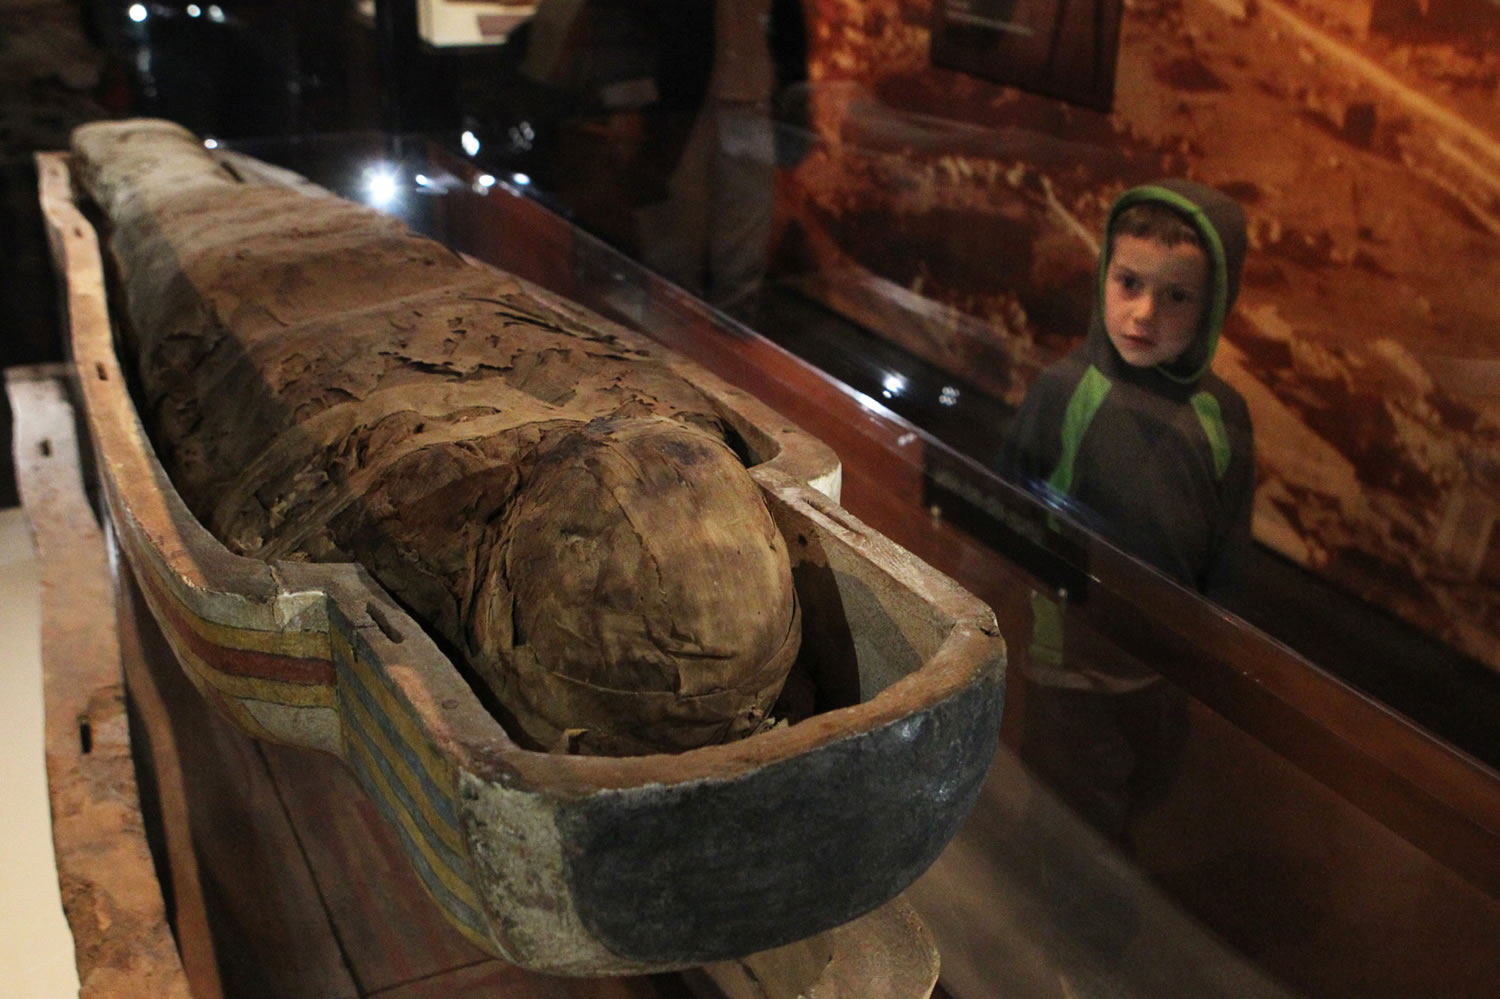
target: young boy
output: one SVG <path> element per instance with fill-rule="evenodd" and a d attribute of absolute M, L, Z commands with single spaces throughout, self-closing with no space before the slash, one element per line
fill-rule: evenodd
<path fill-rule="evenodd" d="M 1254 477 L 1252 430 L 1244 398 L 1210 370 L 1222 326 L 1236 294 L 1246 245 L 1244 216 L 1238 204 L 1219 191 L 1188 181 L 1166 180 L 1126 191 L 1109 214 L 1099 268 L 1100 297 L 1083 344 L 1039 375 L 1004 437 L 999 469 L 1006 477 L 1081 510 L 1089 525 L 1118 547 L 1194 590 L 1222 601 L 1240 583 L 1248 556 Z M 1182 707 L 1154 671 L 1071 619 L 1066 650 L 1063 644 L 1063 606 L 1050 595 L 1035 594 L 1021 756 L 1074 808 L 1112 839 L 1124 838 L 1133 791 L 1154 757 L 1171 755 Z"/>

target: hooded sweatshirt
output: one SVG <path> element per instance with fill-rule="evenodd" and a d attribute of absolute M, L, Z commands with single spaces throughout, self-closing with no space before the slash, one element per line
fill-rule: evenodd
<path fill-rule="evenodd" d="M 1164 180 L 1126 191 L 1111 208 L 1098 268 L 1097 299 L 1085 342 L 1039 375 L 1004 437 L 999 465 L 1001 474 L 1080 512 L 1083 522 L 1120 548 L 1189 587 L 1221 601 L 1231 596 L 1243 578 L 1250 547 L 1250 521 L 1254 482 L 1253 440 L 1250 418 L 1242 396 L 1210 370 L 1226 315 L 1236 298 L 1246 245 L 1246 221 L 1237 202 L 1218 191 L 1189 181 Z M 1125 363 L 1110 341 L 1103 320 L 1104 290 L 1115 221 L 1124 209 L 1140 201 L 1158 201 L 1173 207 L 1197 230 L 1208 251 L 1210 294 L 1197 336 L 1180 358 L 1154 367 L 1138 368 Z"/>

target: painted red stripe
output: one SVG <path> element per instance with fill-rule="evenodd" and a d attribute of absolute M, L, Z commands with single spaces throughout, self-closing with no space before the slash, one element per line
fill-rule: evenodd
<path fill-rule="evenodd" d="M 148 571 L 137 575 L 146 578 L 146 587 L 152 591 L 160 622 L 197 656 L 218 671 L 232 676 L 302 685 L 333 687 L 336 675 L 332 662 L 326 659 L 287 656 L 234 648 L 216 643 L 193 628 L 194 617 L 169 593 L 164 590 L 154 573 Z"/>

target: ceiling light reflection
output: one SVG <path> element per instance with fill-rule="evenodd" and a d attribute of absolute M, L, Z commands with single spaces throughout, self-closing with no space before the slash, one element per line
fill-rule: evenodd
<path fill-rule="evenodd" d="M 395 201 L 400 189 L 400 178 L 395 168 L 388 166 L 375 166 L 365 169 L 364 182 L 367 199 L 372 206 L 379 208 L 386 208 Z"/>

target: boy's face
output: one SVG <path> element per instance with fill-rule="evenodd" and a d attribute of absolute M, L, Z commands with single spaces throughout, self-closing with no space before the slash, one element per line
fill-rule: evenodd
<path fill-rule="evenodd" d="M 1148 367 L 1175 360 L 1194 342 L 1205 310 L 1208 266 L 1206 256 L 1199 247 L 1186 243 L 1170 247 L 1157 240 L 1118 233 L 1115 237 L 1105 280 L 1104 321 L 1109 338 L 1124 361 L 1135 367 Z"/>

